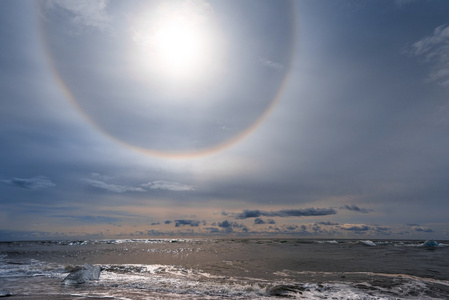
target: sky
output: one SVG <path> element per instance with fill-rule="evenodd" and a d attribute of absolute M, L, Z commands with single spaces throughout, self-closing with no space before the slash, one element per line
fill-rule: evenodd
<path fill-rule="evenodd" d="M 407 0 L 375 1 L 367 0 L 229 1 L 209 0 L 143 1 L 72 0 L 2 0 L 0 6 L 0 240 L 207 237 L 262 237 L 384 239 L 426 239 L 449 240 L 449 2 L 444 0 Z"/>

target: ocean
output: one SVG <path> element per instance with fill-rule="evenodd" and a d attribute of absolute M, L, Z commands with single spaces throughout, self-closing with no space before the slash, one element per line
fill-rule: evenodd
<path fill-rule="evenodd" d="M 427 243 L 423 241 L 373 240 L 320 240 L 298 239 L 149 239 L 58 241 L 0 242 L 0 296 L 8 296 L 13 299 L 280 299 L 449 299 L 449 242 Z M 87 264 L 101 267 L 99 280 L 88 280 L 80 284 L 68 284 L 62 280 L 74 269 Z"/>

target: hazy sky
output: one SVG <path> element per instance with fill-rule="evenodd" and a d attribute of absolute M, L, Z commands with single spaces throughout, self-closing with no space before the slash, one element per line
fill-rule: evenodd
<path fill-rule="evenodd" d="M 330 238 L 352 238 L 449 239 L 449 2 L 444 0 L 338 1 L 246 1 L 190 0 L 168 1 L 47 0 L 43 1 L 2 0 L 0 6 L 0 240 L 23 239 L 201 236 L 278 236 Z"/>

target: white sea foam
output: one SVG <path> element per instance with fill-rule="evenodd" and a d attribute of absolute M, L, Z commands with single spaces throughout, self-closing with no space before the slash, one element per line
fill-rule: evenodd
<path fill-rule="evenodd" d="M 316 241 L 317 243 L 322 244 L 338 244 L 338 241 L 334 240 L 319 240 L 321 241 Z"/>
<path fill-rule="evenodd" d="M 192 240 L 168 240 L 119 240 L 115 245 L 107 242 L 116 240 L 80 241 L 65 248 L 75 241 L 57 242 L 29 242 L 4 244 L 0 257 L 0 286 L 9 290 L 15 295 L 27 295 L 49 293 L 53 295 L 72 295 L 86 298 L 115 299 L 258 299 L 272 299 L 276 297 L 287 297 L 293 299 L 443 299 L 449 294 L 449 281 L 445 281 L 447 272 L 432 260 L 418 260 L 422 265 L 416 266 L 405 261 L 404 265 L 390 267 L 388 257 L 403 258 L 409 252 L 423 258 L 433 257 L 443 264 L 447 249 L 440 248 L 448 244 L 440 243 L 436 251 L 426 251 L 426 247 L 418 248 L 422 241 L 366 241 L 346 240 L 338 241 L 338 247 L 332 240 L 314 241 L 304 241 L 288 240 L 284 243 L 254 243 L 246 241 L 226 241 L 206 240 L 199 242 Z M 418 274 L 422 277 L 399 274 L 389 274 L 369 272 L 341 272 L 345 270 L 358 270 L 358 267 L 338 268 L 334 265 L 328 268 L 318 263 L 321 256 L 327 264 L 330 258 L 324 255 L 336 252 L 350 264 L 354 252 L 362 257 L 387 257 L 386 261 L 380 261 L 386 268 L 368 268 L 388 272 L 394 270 L 398 273 Z M 79 262 L 84 256 L 89 263 L 102 260 L 110 263 L 96 264 L 102 268 L 100 279 L 87 282 L 77 287 L 65 286 L 61 281 L 69 273 L 64 264 Z M 265 256 L 261 259 L 248 260 L 248 249 L 265 251 L 275 259 L 273 249 L 298 256 L 288 258 L 293 262 L 282 266 L 270 263 Z M 161 264 L 126 264 L 127 261 L 148 262 L 157 261 Z M 320 272 L 310 271 L 316 267 L 323 270 L 339 270 L 334 272 Z M 373 243 L 378 247 L 363 247 L 367 242 Z M 308 264 L 307 258 L 316 258 L 316 263 Z M 228 251 L 235 248 L 239 251 L 229 256 Z M 54 263 L 44 262 L 45 258 Z"/>
<path fill-rule="evenodd" d="M 339 276 L 363 278 L 380 278 L 379 282 L 387 284 L 376 284 L 370 281 L 357 282 L 345 281 L 330 281 L 321 283 L 305 282 L 299 282 L 289 279 L 294 272 L 286 270 L 277 272 L 278 280 L 271 281 L 254 278 L 237 278 L 217 276 L 195 269 L 187 269 L 180 266 L 155 264 L 146 265 L 140 264 L 123 264 L 119 265 L 102 265 L 100 280 L 87 283 L 79 290 L 71 295 L 89 298 L 112 299 L 128 299 L 123 295 L 133 295 L 133 299 L 146 299 L 150 297 L 154 299 L 220 299 L 224 298 L 239 299 L 271 299 L 275 296 L 287 297 L 293 299 L 416 299 L 431 299 L 426 294 L 431 284 L 443 285 L 449 287 L 449 281 L 436 280 L 398 274 L 382 274 L 366 272 L 338 272 Z M 41 274 L 42 281 L 53 278 L 60 282 L 65 272 L 62 266 L 40 262 L 36 260 L 29 260 L 27 264 L 11 264 L 10 272 L 2 273 L 7 277 L 20 274 L 24 275 L 19 284 L 32 289 L 34 293 L 39 292 L 39 286 L 44 290 L 40 292 L 45 292 L 47 287 L 43 284 L 37 284 L 25 285 L 27 278 L 36 278 L 31 274 Z M 335 276 L 334 272 L 295 272 L 309 278 Z M 57 285 L 53 290 L 58 291 Z M 6 272 L 2 266 L 2 272 Z"/>

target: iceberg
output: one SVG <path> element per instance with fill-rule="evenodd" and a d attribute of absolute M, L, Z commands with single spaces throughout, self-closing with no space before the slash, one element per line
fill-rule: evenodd
<path fill-rule="evenodd" d="M 68 285 L 85 283 L 86 281 L 93 280 L 98 280 L 100 275 L 101 270 L 101 266 L 94 266 L 87 263 L 80 267 L 79 266 L 74 268 L 63 280 L 64 283 Z"/>
<path fill-rule="evenodd" d="M 376 245 L 373 241 L 367 240 L 363 241 L 360 241 L 360 243 L 364 244 L 362 245 L 371 246 L 376 246 Z"/>
<path fill-rule="evenodd" d="M 440 245 L 436 242 L 437 241 L 432 240 L 427 240 L 422 244 L 419 246 L 426 247 L 436 247 Z"/>

